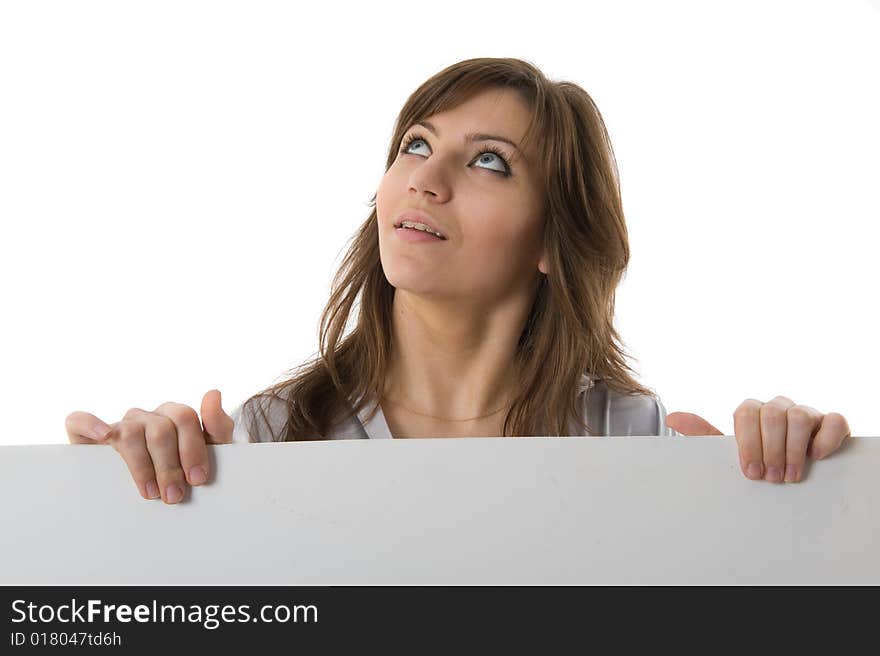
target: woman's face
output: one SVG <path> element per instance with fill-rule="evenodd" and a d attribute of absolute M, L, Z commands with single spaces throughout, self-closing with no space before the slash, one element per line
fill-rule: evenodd
<path fill-rule="evenodd" d="M 469 141 L 466 136 L 473 132 L 505 138 L 518 145 L 525 132 L 529 117 L 527 108 L 515 91 L 491 89 L 452 109 L 424 119 L 431 127 L 415 124 L 404 133 L 400 153 L 379 184 L 376 204 L 378 220 L 380 256 L 385 275 L 392 286 L 422 296 L 445 301 L 467 298 L 489 303 L 532 288 L 539 270 L 547 272 L 542 256 L 543 218 L 541 214 L 541 181 L 534 178 L 533 169 L 513 145 L 497 140 Z M 413 209 L 426 214 L 427 221 L 446 237 L 446 240 L 413 241 L 405 237 L 422 234 L 403 228 L 395 228 L 402 214 Z M 489 146 L 501 154 L 486 151 Z"/>

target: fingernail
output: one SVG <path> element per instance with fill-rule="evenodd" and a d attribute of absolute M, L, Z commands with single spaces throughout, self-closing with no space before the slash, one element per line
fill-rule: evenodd
<path fill-rule="evenodd" d="M 748 465 L 746 473 L 747 477 L 753 480 L 760 479 L 762 475 L 762 464 L 757 462 L 753 462 Z"/>
<path fill-rule="evenodd" d="M 798 467 L 792 464 L 786 465 L 786 469 L 785 482 L 796 482 L 798 479 Z"/>
<path fill-rule="evenodd" d="M 111 429 L 108 425 L 101 421 L 99 421 L 92 429 L 92 434 L 94 438 L 100 440 L 104 439 Z"/>
<path fill-rule="evenodd" d="M 768 466 L 765 478 L 770 482 L 778 483 L 782 482 L 783 478 L 782 472 L 780 468 L 772 465 Z"/>
<path fill-rule="evenodd" d="M 166 487 L 166 498 L 169 503 L 176 503 L 181 499 L 183 495 L 182 491 L 179 486 L 175 484 L 172 484 Z"/>
<path fill-rule="evenodd" d="M 155 480 L 152 480 L 146 483 L 146 490 L 148 498 L 153 499 L 159 497 L 159 490 L 157 484 Z"/>
<path fill-rule="evenodd" d="M 191 484 L 196 485 L 204 484 L 207 479 L 207 475 L 204 468 L 198 465 L 192 467 L 189 472 Z"/>

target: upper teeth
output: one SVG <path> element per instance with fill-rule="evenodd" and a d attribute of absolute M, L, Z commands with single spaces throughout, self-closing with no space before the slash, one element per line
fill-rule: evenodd
<path fill-rule="evenodd" d="M 434 230 L 425 224 L 406 220 L 403 220 L 400 225 L 402 227 L 412 228 L 430 233 L 435 235 L 440 238 L 444 237 L 438 232 Z"/>

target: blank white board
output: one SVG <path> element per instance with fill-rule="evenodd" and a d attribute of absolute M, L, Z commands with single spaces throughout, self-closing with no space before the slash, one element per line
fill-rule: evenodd
<path fill-rule="evenodd" d="M 176 507 L 140 497 L 120 456 L 107 445 L 0 446 L 2 547 L 0 570 L 1 584 L 299 584 L 304 585 L 389 584 L 880 584 L 880 438 L 853 438 L 827 460 L 809 464 L 806 479 L 796 485 L 748 481 L 739 470 L 735 437 L 485 438 L 326 441 L 271 444 L 235 444 L 209 447 L 216 474 L 210 484 L 194 489 Z"/>

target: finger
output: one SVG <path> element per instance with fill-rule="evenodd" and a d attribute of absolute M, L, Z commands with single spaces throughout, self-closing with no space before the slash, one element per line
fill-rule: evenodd
<path fill-rule="evenodd" d="M 734 412 L 734 430 L 738 447 L 741 468 L 745 476 L 752 480 L 758 480 L 762 478 L 764 472 L 763 461 L 763 450 L 761 438 L 760 419 L 760 409 L 764 404 L 756 399 L 746 399 Z"/>
<path fill-rule="evenodd" d="M 838 413 L 833 412 L 823 415 L 820 426 L 812 442 L 810 455 L 815 459 L 821 459 L 826 457 L 839 448 L 843 442 L 847 437 L 851 437 L 851 432 L 846 419 Z"/>
<path fill-rule="evenodd" d="M 765 480 L 775 483 L 782 483 L 784 478 L 786 451 L 787 423 L 787 409 L 796 404 L 786 397 L 777 396 L 769 402 L 762 405 L 760 409 L 760 422 L 763 457 L 765 469 Z"/>
<path fill-rule="evenodd" d="M 142 497 L 146 499 L 153 499 L 159 497 L 159 490 L 156 479 L 154 465 L 145 443 L 144 426 L 139 420 L 124 419 L 113 425 L 108 441 L 123 459 Z"/>
<path fill-rule="evenodd" d="M 175 426 L 177 435 L 178 458 L 187 482 L 191 485 L 200 485 L 206 482 L 209 476 L 209 463 L 204 431 L 198 415 L 193 408 L 179 403 L 169 402 L 163 404 L 156 408 L 155 412 L 170 419 Z"/>
<path fill-rule="evenodd" d="M 70 443 L 75 444 L 91 444 L 104 442 L 110 431 L 110 426 L 91 413 L 79 411 L 75 411 L 68 415 L 65 420 L 65 427 Z"/>
<path fill-rule="evenodd" d="M 186 487 L 186 479 L 180 462 L 177 429 L 173 421 L 166 416 L 135 409 L 130 411 L 144 427 L 146 447 L 152 460 L 159 490 L 165 503 L 170 504 L 179 502 L 183 497 Z"/>
<path fill-rule="evenodd" d="M 200 410 L 208 444 L 220 444 L 231 443 L 233 439 L 234 420 L 223 411 L 220 390 L 211 390 L 203 396 Z"/>
<path fill-rule="evenodd" d="M 807 450 L 811 440 L 821 424 L 822 414 L 816 409 L 802 405 L 793 405 L 787 409 L 787 426 L 785 463 L 785 482 L 796 482 L 801 479 L 805 463 Z"/>

